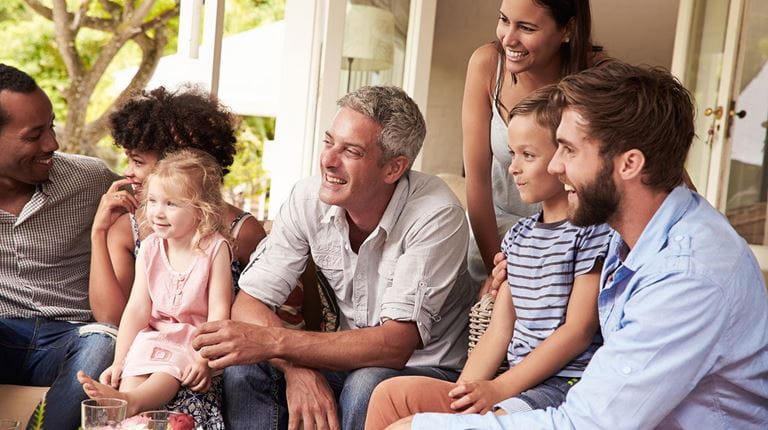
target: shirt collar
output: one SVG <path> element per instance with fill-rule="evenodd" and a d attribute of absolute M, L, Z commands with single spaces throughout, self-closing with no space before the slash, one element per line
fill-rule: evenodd
<path fill-rule="evenodd" d="M 384 230 L 386 234 L 392 231 L 396 222 L 406 203 L 409 190 L 409 174 L 404 174 L 398 181 L 394 191 L 378 225 L 376 231 L 380 228 Z M 346 212 L 342 207 L 333 205 L 328 208 L 320 223 L 329 223 L 333 220 L 337 220 L 344 219 Z"/>
<path fill-rule="evenodd" d="M 59 174 L 60 170 L 60 163 L 64 162 L 61 157 L 57 153 L 53 153 L 53 159 L 51 169 L 50 168 L 49 178 L 45 181 L 41 183 L 36 185 L 36 191 L 39 191 L 49 197 L 54 194 L 56 189 L 56 185 L 61 179 Z"/>
<path fill-rule="evenodd" d="M 675 188 L 665 199 L 644 229 L 635 246 L 630 252 L 624 264 L 629 269 L 636 272 L 644 263 L 650 261 L 666 244 L 669 231 L 682 217 L 694 199 L 693 192 L 683 185 Z M 626 246 L 622 240 L 621 245 Z"/>

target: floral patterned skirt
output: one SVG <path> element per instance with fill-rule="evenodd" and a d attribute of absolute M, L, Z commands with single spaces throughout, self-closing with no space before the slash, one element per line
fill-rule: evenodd
<path fill-rule="evenodd" d="M 167 404 L 165 409 L 185 413 L 193 417 L 195 421 L 195 427 L 207 430 L 224 430 L 224 424 L 222 411 L 223 389 L 223 379 L 222 375 L 217 375 L 212 378 L 210 389 L 206 392 L 195 392 L 187 387 L 181 387 L 176 396 Z"/>

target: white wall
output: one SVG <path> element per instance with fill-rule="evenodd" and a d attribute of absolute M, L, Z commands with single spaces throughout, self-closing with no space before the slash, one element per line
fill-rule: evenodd
<path fill-rule="evenodd" d="M 437 10 L 427 113 L 428 131 L 424 148 L 422 170 L 431 173 L 444 172 L 462 174 L 461 133 L 460 114 L 467 60 L 476 47 L 493 40 L 500 0 L 439 0 Z M 602 45 L 610 56 L 636 64 L 640 63 L 670 67 L 679 0 L 592 0 L 593 38 L 596 43 Z"/>

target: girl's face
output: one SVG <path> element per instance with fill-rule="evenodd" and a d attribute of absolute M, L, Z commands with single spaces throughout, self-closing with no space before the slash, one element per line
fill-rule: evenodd
<path fill-rule="evenodd" d="M 512 161 L 509 168 L 509 174 L 520 192 L 521 199 L 527 203 L 539 203 L 555 198 L 562 198 L 566 196 L 564 186 L 556 176 L 548 173 L 547 168 L 557 149 L 550 131 L 538 125 L 532 115 L 516 115 L 510 120 L 508 131 L 508 146 L 512 157 Z"/>
<path fill-rule="evenodd" d="M 140 151 L 126 150 L 125 152 L 128 159 L 128 166 L 124 174 L 126 178 L 131 180 L 131 184 L 135 194 L 140 195 L 143 190 L 142 185 L 145 179 L 147 178 L 154 168 L 159 159 L 159 154 L 154 151 Z"/>
<path fill-rule="evenodd" d="M 523 72 L 540 70 L 560 61 L 559 52 L 561 45 L 567 37 L 567 29 L 558 27 L 549 10 L 536 4 L 534 0 L 502 0 L 496 34 L 504 52 L 506 71 L 516 74 Z"/>
<path fill-rule="evenodd" d="M 199 222 L 199 215 L 197 210 L 181 198 L 177 189 L 165 186 L 159 179 L 154 178 L 148 183 L 145 215 L 149 224 L 155 233 L 162 238 L 183 241 L 191 240 Z"/>

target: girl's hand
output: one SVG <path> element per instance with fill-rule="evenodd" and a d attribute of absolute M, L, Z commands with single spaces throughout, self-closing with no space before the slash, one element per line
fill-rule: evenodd
<path fill-rule="evenodd" d="M 119 385 L 123 368 L 122 364 L 114 363 L 102 372 L 99 378 L 99 382 L 103 384 L 108 385 L 116 389 L 120 386 Z"/>
<path fill-rule="evenodd" d="M 495 404 L 504 399 L 502 394 L 497 390 L 496 385 L 493 380 L 485 380 L 483 381 L 469 381 L 459 382 L 448 394 L 451 398 L 455 399 L 450 406 L 454 411 L 469 414 L 483 414 L 491 410 Z"/>
<path fill-rule="evenodd" d="M 126 212 L 134 212 L 139 205 L 138 199 L 132 194 L 124 190 L 120 190 L 120 187 L 126 186 L 130 186 L 132 180 L 126 179 L 120 179 L 113 182 L 109 188 L 101 198 L 100 202 L 93 220 L 92 228 L 92 232 L 106 232 L 117 219 L 121 215 Z"/>
<path fill-rule="evenodd" d="M 206 360 L 197 359 L 193 364 L 188 365 L 182 374 L 182 378 L 181 385 L 189 387 L 192 391 L 199 392 L 206 392 L 209 390 L 211 381 L 211 375 L 212 371 L 208 365 Z"/>

